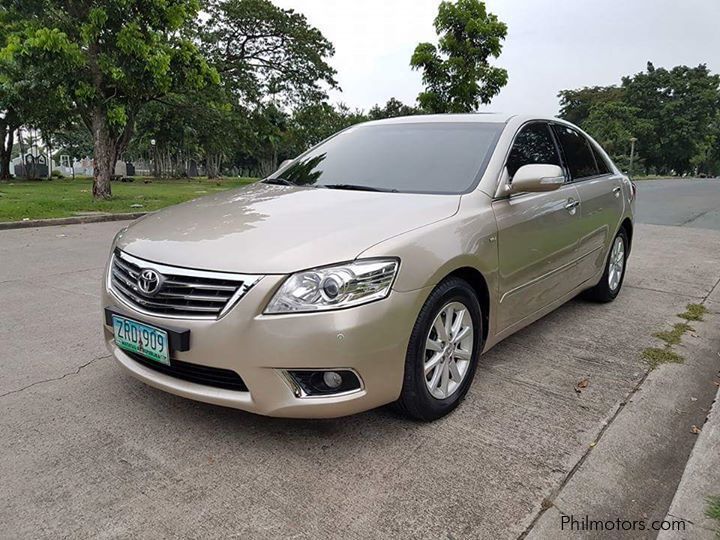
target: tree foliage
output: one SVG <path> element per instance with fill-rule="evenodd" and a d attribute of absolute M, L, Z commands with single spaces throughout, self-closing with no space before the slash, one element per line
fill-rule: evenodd
<path fill-rule="evenodd" d="M 274 100 L 292 103 L 316 102 L 326 98 L 326 88 L 337 88 L 334 69 L 325 60 L 334 55 L 334 47 L 317 29 L 309 25 L 304 15 L 277 7 L 268 0 L 211 0 L 204 9 L 210 17 L 200 27 L 197 34 L 202 49 L 209 61 L 221 75 L 224 83 L 231 93 L 246 105 L 260 102 L 269 97 Z"/>
<path fill-rule="evenodd" d="M 34 82 L 44 80 L 51 84 L 58 103 L 65 104 L 69 114 L 79 117 L 92 134 L 94 143 L 95 175 L 93 194 L 97 199 L 110 196 L 110 179 L 118 156 L 125 150 L 132 136 L 137 115 L 146 103 L 183 88 L 202 88 L 219 80 L 186 31 L 188 23 L 196 17 L 200 6 L 198 0 L 105 0 L 93 2 L 79 2 L 72 0 L 13 0 L 10 12 L 24 23 L 10 35 L 2 57 L 24 75 L 36 70 L 38 74 L 27 78 Z"/>
<path fill-rule="evenodd" d="M 600 141 L 619 162 L 626 162 L 630 147 L 630 138 L 637 139 L 637 150 L 642 157 L 642 163 L 650 171 L 665 174 L 720 173 L 720 76 L 712 74 L 703 63 L 696 67 L 678 66 L 671 69 L 657 68 L 649 62 L 646 71 L 623 78 L 620 86 L 586 88 L 560 91 L 560 117 L 579 125 Z"/>
<path fill-rule="evenodd" d="M 418 45 L 411 59 L 411 68 L 422 71 L 426 89 L 418 97 L 420 108 L 431 113 L 458 113 L 475 111 L 481 104 L 488 104 L 508 82 L 507 70 L 489 65 L 489 58 L 498 58 L 502 49 L 502 43 L 507 33 L 507 26 L 487 10 L 484 2 L 477 0 L 459 0 L 455 3 L 442 1 L 434 24 L 439 37 L 438 46 L 425 42 Z"/>
<path fill-rule="evenodd" d="M 321 102 L 330 88 L 336 88 L 335 72 L 326 60 L 335 53 L 331 43 L 299 13 L 278 8 L 268 0 L 208 0 L 201 5 L 198 0 L 97 0 L 89 3 L 72 0 L 6 0 L 0 14 L 2 49 L 0 56 L 0 101 L 7 132 L 14 132 L 13 118 L 39 126 L 49 139 L 56 133 L 67 135 L 80 121 L 93 136 L 96 178 L 93 192 L 96 197 L 110 196 L 110 180 L 117 158 L 124 153 L 147 156 L 169 174 L 186 174 L 190 163 L 203 161 L 210 176 L 217 175 L 224 160 L 238 161 L 238 153 L 270 146 L 273 163 L 285 128 L 278 125 L 280 107 Z M 22 95 L 34 110 L 16 112 L 14 97 Z M 38 89 L 37 97 L 28 98 L 27 89 Z M 46 106 L 37 108 L 40 96 L 44 94 Z"/>

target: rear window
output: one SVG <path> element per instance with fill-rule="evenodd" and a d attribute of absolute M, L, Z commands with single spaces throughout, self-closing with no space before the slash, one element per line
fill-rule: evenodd
<path fill-rule="evenodd" d="M 602 175 L 611 173 L 610 167 L 606 160 L 598 149 L 591 143 L 590 143 L 598 168 L 598 174 Z"/>
<path fill-rule="evenodd" d="M 584 136 L 577 131 L 566 126 L 556 125 L 555 130 L 564 152 L 566 162 L 573 179 L 579 179 L 597 175 L 599 174 L 598 168 L 593 153 L 587 140 Z"/>
<path fill-rule="evenodd" d="M 484 171 L 504 125 L 491 123 L 417 123 L 356 126 L 344 131 L 313 149 L 286 169 L 272 176 L 273 179 L 282 179 L 294 185 L 309 186 L 327 186 L 351 184 L 357 186 L 403 192 L 453 194 L 463 193 L 473 188 Z"/>

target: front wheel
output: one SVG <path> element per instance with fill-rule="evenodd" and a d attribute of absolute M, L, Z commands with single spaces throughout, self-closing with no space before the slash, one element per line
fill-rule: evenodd
<path fill-rule="evenodd" d="M 615 238 L 606 262 L 605 270 L 602 278 L 598 284 L 586 292 L 586 296 L 590 299 L 600 302 L 611 302 L 617 297 L 623 284 L 627 260 L 627 254 L 628 238 L 625 230 L 621 229 Z"/>
<path fill-rule="evenodd" d="M 399 409 L 408 416 L 423 421 L 431 421 L 446 415 L 458 406 L 470 387 L 477 365 L 480 345 L 482 341 L 482 321 L 481 310 L 475 291 L 466 281 L 458 278 L 449 278 L 439 284 L 432 292 L 421 310 L 412 332 L 406 358 L 403 388 L 397 404 Z"/>

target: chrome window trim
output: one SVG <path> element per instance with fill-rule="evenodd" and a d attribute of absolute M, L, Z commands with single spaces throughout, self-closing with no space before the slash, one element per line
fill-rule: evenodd
<path fill-rule="evenodd" d="M 120 250 L 111 255 L 106 278 L 107 290 L 121 303 L 126 307 L 138 313 L 152 317 L 179 320 L 221 320 L 264 276 L 260 275 L 244 274 L 199 270 L 160 264 L 135 257 Z M 242 282 L 235 293 L 231 296 L 226 305 L 218 315 L 182 315 L 162 314 L 146 310 L 126 300 L 122 294 L 116 291 L 112 283 L 112 274 L 116 253 L 119 254 L 119 258 L 141 267 L 153 269 L 165 275 L 169 274 L 190 277 L 213 279 L 223 279 Z"/>

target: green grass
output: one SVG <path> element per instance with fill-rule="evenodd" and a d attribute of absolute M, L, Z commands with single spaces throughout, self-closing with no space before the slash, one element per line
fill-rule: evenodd
<path fill-rule="evenodd" d="M 90 212 L 124 213 L 152 211 L 212 193 L 242 186 L 256 181 L 256 179 L 240 178 L 209 180 L 204 178 L 192 179 L 153 179 L 135 178 L 133 183 L 112 182 L 112 199 L 96 202 L 92 198 L 92 178 L 79 178 L 74 180 L 57 179 L 38 181 L 18 181 L 0 182 L 0 222 L 75 216 L 79 213 Z"/>
<path fill-rule="evenodd" d="M 688 177 L 665 175 L 631 175 L 631 180 L 635 181 L 658 180 L 686 180 L 684 181 L 699 179 L 695 177 Z"/>
<path fill-rule="evenodd" d="M 716 496 L 714 497 L 709 497 L 707 500 L 708 505 L 706 509 L 706 516 L 717 521 L 718 525 L 717 534 L 720 539 L 720 496 Z"/>
<path fill-rule="evenodd" d="M 707 313 L 707 309 L 703 305 L 699 304 L 688 304 L 686 307 L 686 312 L 677 315 L 679 317 L 689 321 L 703 321 L 703 316 Z"/>
<path fill-rule="evenodd" d="M 690 331 L 695 331 L 692 327 L 686 323 L 676 323 L 671 331 L 667 331 L 657 332 L 654 336 L 665 342 L 669 346 L 676 345 L 680 343 L 681 339 L 685 332 Z"/>
<path fill-rule="evenodd" d="M 675 323 L 672 330 L 658 332 L 653 335 L 665 343 L 664 348 L 657 348 L 653 347 L 645 349 L 642 353 L 642 357 L 652 370 L 663 364 L 675 363 L 680 364 L 684 363 L 684 358 L 675 352 L 672 347 L 681 343 L 682 336 L 689 331 L 696 331 L 686 322 Z M 685 312 L 677 315 L 680 318 L 690 321 L 702 321 L 707 309 L 702 304 L 687 304 Z"/>
<path fill-rule="evenodd" d="M 680 364 L 684 363 L 685 359 L 668 347 L 662 348 L 656 348 L 648 348 L 643 351 L 642 356 L 649 366 L 651 370 L 654 369 L 663 364 L 668 364 L 673 363 Z"/>
<path fill-rule="evenodd" d="M 679 177 L 656 175 L 631 175 L 631 179 L 634 181 L 657 180 L 680 180 L 683 178 Z"/>

